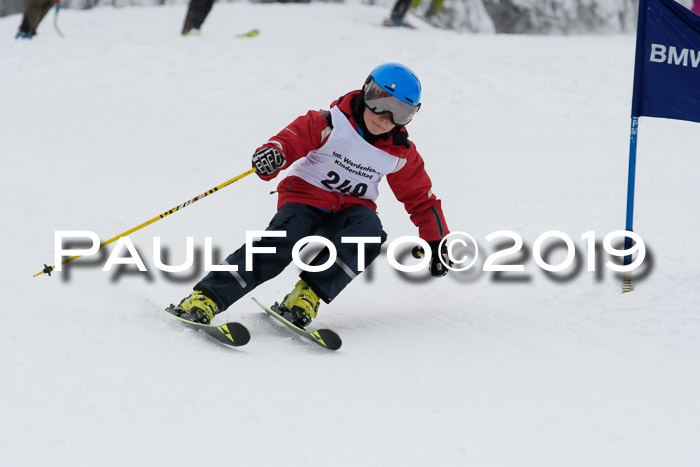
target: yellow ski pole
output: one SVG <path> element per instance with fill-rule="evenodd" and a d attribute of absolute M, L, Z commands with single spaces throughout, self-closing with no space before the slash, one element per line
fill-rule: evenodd
<path fill-rule="evenodd" d="M 117 240 L 121 237 L 124 237 L 165 217 L 213 193 L 257 171 L 255 167 L 249 170 L 207 191 L 147 221 L 112 238 L 101 243 L 98 248 L 101 248 Z M 50 276 L 55 266 L 48 266 L 44 263 L 44 269 L 33 276 L 33 278 L 45 273 Z M 81 257 L 81 255 L 68 258 L 61 262 L 62 265 Z"/>

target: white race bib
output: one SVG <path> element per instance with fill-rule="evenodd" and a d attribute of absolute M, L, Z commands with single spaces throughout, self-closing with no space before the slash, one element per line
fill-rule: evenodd
<path fill-rule="evenodd" d="M 307 156 L 294 163 L 289 172 L 289 176 L 296 176 L 323 190 L 367 199 L 376 200 L 378 193 L 378 186 L 383 176 L 395 171 L 400 160 L 399 158 L 373 146 L 362 138 L 337 106 L 330 109 L 333 128 L 325 144 L 320 148 L 310 151 Z"/>

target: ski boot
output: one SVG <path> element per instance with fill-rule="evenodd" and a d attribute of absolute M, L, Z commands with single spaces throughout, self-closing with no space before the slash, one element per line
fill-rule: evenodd
<path fill-rule="evenodd" d="M 383 21 L 383 25 L 387 27 L 402 27 L 412 29 L 416 29 L 415 27 L 401 18 L 395 17 L 391 17 Z"/>
<path fill-rule="evenodd" d="M 200 29 L 195 28 L 191 28 L 184 31 L 183 31 L 182 35 L 185 36 L 199 36 L 202 34 L 201 33 Z"/>
<path fill-rule="evenodd" d="M 282 316 L 286 319 L 302 329 L 312 322 L 310 321 L 317 316 L 319 305 L 319 297 L 303 280 L 299 280 L 291 293 L 287 295 L 283 301 L 279 306 Z"/>
<path fill-rule="evenodd" d="M 215 315 L 219 313 L 219 309 L 216 303 L 199 290 L 195 290 L 191 295 L 183 299 L 175 309 L 179 317 L 194 322 L 204 324 L 209 324 Z"/>

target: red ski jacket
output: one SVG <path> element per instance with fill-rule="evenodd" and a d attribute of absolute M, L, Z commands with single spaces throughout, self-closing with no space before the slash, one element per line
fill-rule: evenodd
<path fill-rule="evenodd" d="M 405 127 L 399 127 L 373 143 L 375 147 L 406 161 L 399 170 L 390 174 L 385 177 L 396 198 L 403 203 L 412 221 L 419 228 L 419 236 L 426 241 L 439 240 L 449 233 L 441 207 L 441 201 L 433 194 L 431 181 L 425 170 L 423 161 L 415 146 L 409 139 Z M 300 116 L 284 129 L 257 150 L 264 148 L 274 148 L 282 151 L 286 158 L 285 169 L 311 151 L 324 145 L 332 129 L 327 111 L 309 111 L 306 115 Z M 364 205 L 376 211 L 376 205 L 373 201 L 348 194 L 330 192 L 314 186 L 297 176 L 291 176 L 282 180 L 277 187 L 278 196 L 278 209 L 283 205 L 291 202 L 305 204 L 332 211 L 342 210 L 357 205 Z M 359 98 L 361 91 L 353 91 L 332 102 L 331 107 L 336 106 L 348 119 L 354 128 L 358 128 L 352 110 L 354 99 Z M 278 172 L 270 176 L 261 176 L 265 180 L 271 180 L 277 176 Z"/>

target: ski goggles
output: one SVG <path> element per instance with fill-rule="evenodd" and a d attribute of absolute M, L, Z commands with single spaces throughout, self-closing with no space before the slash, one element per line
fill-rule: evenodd
<path fill-rule="evenodd" d="M 380 114 L 389 113 L 392 124 L 403 126 L 410 122 L 413 117 L 420 107 L 420 104 L 410 104 L 399 99 L 382 88 L 372 79 L 365 86 L 363 94 L 366 107 L 375 114 Z"/>

